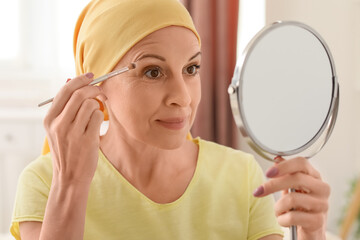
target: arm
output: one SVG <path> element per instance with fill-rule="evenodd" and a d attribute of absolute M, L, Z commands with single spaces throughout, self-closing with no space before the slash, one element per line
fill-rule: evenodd
<path fill-rule="evenodd" d="M 84 188 L 73 186 L 69 186 L 67 189 L 64 185 L 59 184 L 55 185 L 52 185 L 50 192 L 43 222 L 22 222 L 19 224 L 20 228 L 20 234 L 23 240 L 52 239 L 56 239 L 58 235 L 60 240 L 64 233 L 67 237 L 63 239 L 82 239 L 82 233 L 84 226 L 86 206 L 88 191 L 88 186 L 84 186 Z M 68 233 L 66 233 L 67 229 Z"/>
<path fill-rule="evenodd" d="M 83 233 L 84 231 L 86 208 L 89 189 L 90 184 L 78 184 L 54 183 L 51 188 L 43 222 L 41 234 L 39 239 L 83 239 Z"/>
<path fill-rule="evenodd" d="M 86 205 L 88 193 L 88 186 L 81 187 L 71 186 L 67 187 L 60 184 L 56 184 L 51 187 L 44 217 L 43 223 L 39 222 L 21 222 L 19 225 L 20 229 L 20 233 L 22 240 L 53 239 L 83 239 L 82 233 L 84 228 Z M 64 238 L 61 236 L 67 236 Z"/>
<path fill-rule="evenodd" d="M 44 121 L 44 124 L 47 134 L 51 151 L 53 167 L 53 177 L 44 216 L 43 223 L 29 222 L 20 223 L 20 232 L 22 239 L 83 239 L 87 201 L 90 184 L 96 169 L 98 156 L 99 142 L 99 133 L 100 125 L 103 119 L 103 115 L 99 108 L 99 104 L 94 98 L 102 93 L 98 87 L 88 86 L 93 76 L 87 77 L 83 75 L 74 79 L 63 87 L 57 95 Z"/>
<path fill-rule="evenodd" d="M 25 221 L 27 222 L 21 222 L 19 223 L 20 231 L 20 235 L 24 237 L 20 238 L 23 240 L 30 240 L 39 239 L 40 234 L 41 230 L 42 224 L 41 222 L 29 221 Z"/>

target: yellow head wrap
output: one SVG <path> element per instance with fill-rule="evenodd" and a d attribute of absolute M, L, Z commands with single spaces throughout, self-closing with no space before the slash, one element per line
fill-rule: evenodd
<path fill-rule="evenodd" d="M 200 41 L 200 38 L 195 28 L 191 18 L 185 7 L 177 0 L 94 0 L 89 3 L 82 12 L 76 24 L 74 36 L 74 52 L 77 75 L 83 74 L 87 72 L 92 72 L 96 78 L 111 71 L 129 49 L 142 39 L 151 33 L 162 28 L 173 25 L 185 27 L 193 31 Z"/>
<path fill-rule="evenodd" d="M 129 49 L 146 36 L 162 28 L 169 26 L 180 26 L 185 27 L 193 31 L 200 43 L 200 37 L 196 30 L 190 15 L 184 6 L 177 0 L 93 0 L 84 8 L 79 17 L 75 29 L 73 43 L 76 70 L 76 74 L 79 75 L 89 72 L 94 73 L 94 78 L 99 77 L 113 70 L 113 69 Z M 49 153 L 49 148 L 46 140 L 43 150 L 43 154 Z M 105 119 L 108 117 L 105 110 Z"/>

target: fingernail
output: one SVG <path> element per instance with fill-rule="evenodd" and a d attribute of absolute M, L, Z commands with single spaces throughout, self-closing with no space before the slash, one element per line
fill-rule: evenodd
<path fill-rule="evenodd" d="M 72 78 L 68 78 L 66 82 L 66 83 L 70 81 L 71 79 Z"/>
<path fill-rule="evenodd" d="M 256 197 L 262 195 L 264 192 L 264 188 L 265 187 L 261 186 L 257 188 L 253 193 L 254 196 Z"/>
<path fill-rule="evenodd" d="M 269 178 L 276 176 L 279 172 L 278 168 L 274 167 L 270 168 L 266 173 L 266 176 Z"/>
<path fill-rule="evenodd" d="M 94 74 L 90 72 L 88 73 L 86 73 L 85 76 L 90 79 L 94 77 Z"/>

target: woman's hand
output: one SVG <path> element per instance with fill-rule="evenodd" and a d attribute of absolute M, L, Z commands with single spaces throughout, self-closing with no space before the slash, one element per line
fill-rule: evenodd
<path fill-rule="evenodd" d="M 94 75 L 89 73 L 84 75 L 74 78 L 63 87 L 56 96 L 48 113 L 44 120 L 44 125 L 46 130 L 52 158 L 53 166 L 53 176 L 43 221 L 41 225 L 30 222 L 20 226 L 21 235 L 27 237 L 34 232 L 41 239 L 83 239 L 85 222 L 86 209 L 91 180 L 92 180 L 97 166 L 99 146 L 100 141 L 99 136 L 100 125 L 103 120 L 103 114 L 99 109 L 99 104 L 94 98 L 102 94 L 99 87 L 93 86 L 88 86 Z"/>
<path fill-rule="evenodd" d="M 56 96 L 48 113 L 44 120 L 44 124 L 47 135 L 52 157 L 53 165 L 53 179 L 67 184 L 78 183 L 90 184 L 96 169 L 98 159 L 99 141 L 99 132 L 100 126 L 103 120 L 103 114 L 99 109 L 99 104 L 94 98 L 102 94 L 99 87 L 93 86 L 88 86 L 94 76 L 91 72 L 73 79 L 62 88 Z"/>
<path fill-rule="evenodd" d="M 328 207 L 328 200 L 330 193 L 330 188 L 328 184 L 322 181 L 320 175 L 305 158 L 300 157 L 284 161 L 283 159 L 278 157 L 279 162 L 267 171 L 266 176 L 271 179 L 254 191 L 254 196 L 258 197 L 262 197 L 273 193 L 282 190 L 283 194 L 277 202 L 275 206 L 275 211 L 278 221 L 281 226 L 288 227 L 297 225 L 298 239 L 304 240 L 317 239 L 315 240 L 325 239 L 326 222 Z M 294 189 L 297 191 L 289 193 L 287 189 Z"/>

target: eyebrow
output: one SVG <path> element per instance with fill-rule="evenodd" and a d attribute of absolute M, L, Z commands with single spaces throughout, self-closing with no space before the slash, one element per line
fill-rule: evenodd
<path fill-rule="evenodd" d="M 145 58 L 154 58 L 158 59 L 162 61 L 166 61 L 167 60 L 163 57 L 155 54 L 143 54 L 145 55 L 141 55 L 139 58 L 135 59 L 134 63 L 135 62 L 136 62 Z M 198 52 L 187 61 L 190 61 L 200 55 L 201 55 L 201 52 L 200 51 Z"/>
<path fill-rule="evenodd" d="M 141 55 L 139 58 L 135 59 L 134 63 L 135 62 L 136 62 L 145 58 L 156 58 L 162 61 L 166 61 L 167 60 L 163 57 L 158 55 L 152 54 L 143 54 L 145 55 Z"/>
<path fill-rule="evenodd" d="M 200 55 L 201 55 L 201 52 L 200 51 L 198 52 L 187 61 L 190 61 Z"/>

